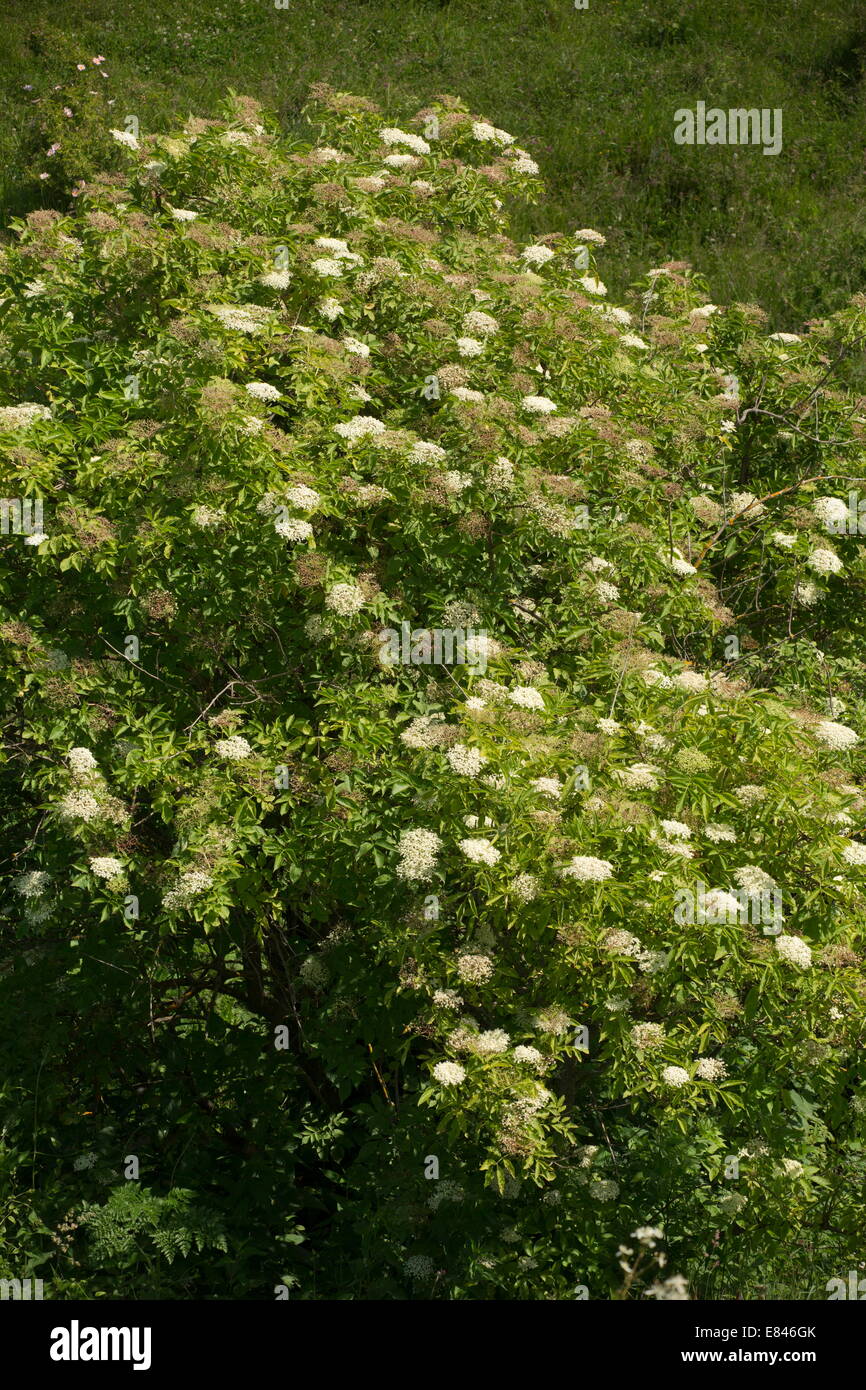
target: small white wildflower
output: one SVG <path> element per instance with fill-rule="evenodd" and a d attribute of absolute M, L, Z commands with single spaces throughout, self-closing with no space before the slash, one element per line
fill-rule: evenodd
<path fill-rule="evenodd" d="M 833 551 L 819 547 L 811 551 L 807 556 L 806 563 L 815 573 L 824 574 L 838 574 L 844 569 L 843 562 Z"/>
<path fill-rule="evenodd" d="M 18 895 L 28 899 L 41 897 L 46 891 L 53 878 L 46 871 L 38 870 L 30 870 L 18 876 L 14 882 L 14 890 Z"/>
<path fill-rule="evenodd" d="M 691 828 L 686 824 L 682 822 L 674 820 L 662 820 L 661 825 L 666 835 L 671 838 L 676 838 L 689 839 L 692 833 Z"/>
<path fill-rule="evenodd" d="M 815 737 L 832 749 L 839 750 L 854 746 L 860 741 L 856 732 L 847 726 L 830 720 L 823 720 L 818 723 L 814 730 Z"/>
<path fill-rule="evenodd" d="M 272 402 L 282 399 L 282 393 L 270 383 L 258 381 L 246 382 L 245 389 L 250 395 L 259 400 L 266 402 Z"/>
<path fill-rule="evenodd" d="M 448 1061 L 444 1061 L 435 1065 L 433 1072 L 434 1079 L 444 1086 L 458 1085 L 465 1079 L 466 1073 L 464 1068 L 458 1063 Z"/>
<path fill-rule="evenodd" d="M 689 1083 L 690 1079 L 689 1073 L 684 1068 L 676 1066 L 668 1066 L 663 1069 L 661 1075 L 662 1079 L 665 1084 L 673 1088 L 679 1088 Z"/>
<path fill-rule="evenodd" d="M 349 583 L 338 583 L 329 590 L 325 598 L 325 607 L 331 611 L 342 616 L 352 616 L 358 613 L 363 607 L 366 601 L 364 593 L 357 585 Z"/>
<path fill-rule="evenodd" d="M 563 876 L 575 878 L 580 881 L 595 882 L 601 882 L 611 877 L 613 873 L 613 866 L 609 861 L 593 856 L 574 856 L 571 861 L 562 871 Z"/>
<path fill-rule="evenodd" d="M 775 947 L 782 959 L 804 970 L 810 969 L 812 964 L 812 955 L 808 944 L 800 937 L 782 934 L 775 938 Z"/>
<path fill-rule="evenodd" d="M 133 150 L 139 150 L 139 143 L 135 135 L 128 131 L 116 129 L 112 129 L 110 132 L 113 138 L 118 142 Z"/>
<path fill-rule="evenodd" d="M 431 877 L 435 866 L 436 858 L 442 843 L 440 837 L 431 831 L 419 828 L 406 831 L 401 834 L 397 848 L 400 861 L 396 870 L 398 877 L 410 880 L 425 880 Z"/>
<path fill-rule="evenodd" d="M 737 838 L 735 830 L 728 823 L 710 823 L 704 827 L 704 833 L 707 838 L 714 842 L 720 842 L 724 841 L 735 842 Z"/>
<path fill-rule="evenodd" d="M 479 749 L 470 747 L 461 743 L 457 743 L 447 750 L 446 755 L 447 760 L 453 770 L 460 775 L 473 777 L 477 775 L 488 760 L 486 756 Z"/>
<path fill-rule="evenodd" d="M 385 433 L 385 426 L 383 422 L 373 416 L 359 415 L 350 420 L 333 425 L 334 432 L 352 443 L 369 436 L 376 436 Z"/>
<path fill-rule="evenodd" d="M 275 521 L 274 528 L 277 534 L 286 541 L 292 543 L 310 540 L 314 534 L 312 525 L 308 521 L 298 518 L 291 517 Z"/>
<path fill-rule="evenodd" d="M 218 740 L 214 746 L 217 756 L 229 761 L 239 761 L 248 758 L 252 752 L 251 746 L 247 740 L 239 735 L 234 735 L 226 739 Z"/>
<path fill-rule="evenodd" d="M 266 287 L 281 290 L 287 289 L 291 283 L 292 277 L 290 272 L 286 270 L 273 270 L 265 273 L 258 277 L 259 283 Z"/>
<path fill-rule="evenodd" d="M 540 244 L 526 246 L 521 254 L 522 258 L 527 264 L 537 266 L 542 266 L 554 258 L 555 252 L 548 247 Z"/>
<path fill-rule="evenodd" d="M 489 840 L 482 838 L 475 839 L 469 838 L 460 841 L 460 848 L 464 855 L 474 863 L 482 863 L 493 867 L 501 857 L 500 852 L 493 846 Z"/>
<path fill-rule="evenodd" d="M 484 983 L 492 977 L 494 970 L 493 962 L 489 956 L 482 954 L 463 954 L 458 957 L 456 962 L 457 972 L 461 979 L 469 983 Z"/>
<path fill-rule="evenodd" d="M 405 132 L 398 128 L 385 127 L 379 130 L 379 136 L 383 143 L 390 146 L 395 145 L 403 145 L 410 149 L 416 154 L 429 154 L 431 148 L 427 141 L 417 135 Z"/>
<path fill-rule="evenodd" d="M 836 533 L 845 528 L 848 521 L 849 511 L 848 504 L 841 498 L 827 496 L 817 498 L 813 503 L 813 512 L 817 519 L 829 530 Z"/>
<path fill-rule="evenodd" d="M 108 856 L 102 857 L 96 856 L 89 859 L 89 866 L 95 876 L 109 880 L 122 874 L 124 870 L 122 862 L 116 858 Z"/>
<path fill-rule="evenodd" d="M 544 709 L 544 701 L 540 692 L 532 687 L 517 687 L 508 693 L 508 698 L 511 703 L 520 708 L 531 709 Z"/>
<path fill-rule="evenodd" d="M 725 1063 L 719 1059 L 706 1057 L 702 1057 L 698 1059 L 695 1071 L 695 1075 L 702 1080 L 715 1081 L 723 1079 L 727 1074 L 727 1069 Z"/>
<path fill-rule="evenodd" d="M 522 406 L 527 412 L 535 414 L 547 414 L 555 412 L 557 408 L 556 404 L 548 398 L 544 396 L 534 395 L 527 395 L 522 398 Z"/>

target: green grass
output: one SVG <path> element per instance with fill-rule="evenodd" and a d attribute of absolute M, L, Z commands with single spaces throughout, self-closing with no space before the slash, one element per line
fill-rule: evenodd
<path fill-rule="evenodd" d="M 404 119 L 437 92 L 458 94 L 478 113 L 516 134 L 542 165 L 548 191 L 540 206 L 522 212 L 517 228 L 526 234 L 594 225 L 610 237 L 601 272 L 614 294 L 648 266 L 669 258 L 688 259 L 707 277 L 713 299 L 760 302 L 777 328 L 797 329 L 807 318 L 833 310 L 864 285 L 866 260 L 866 14 L 851 0 L 778 0 L 770 7 L 758 0 L 697 0 L 649 4 L 639 0 L 593 0 L 581 11 L 569 0 L 294 0 L 277 10 L 272 0 L 226 0 L 196 5 L 184 0 L 72 0 L 7 0 L 0 70 L 0 196 L 4 219 L 50 200 L 35 176 L 44 151 L 38 104 L 70 71 L 70 58 L 105 54 L 109 88 L 119 115 L 137 114 L 143 129 L 166 129 L 180 117 L 214 114 L 228 86 L 258 98 L 277 111 L 287 130 L 298 126 L 304 94 L 319 79 L 379 101 L 390 120 Z M 673 144 L 674 110 L 702 100 L 711 105 L 783 108 L 784 149 L 775 159 L 756 147 L 681 147 Z"/>

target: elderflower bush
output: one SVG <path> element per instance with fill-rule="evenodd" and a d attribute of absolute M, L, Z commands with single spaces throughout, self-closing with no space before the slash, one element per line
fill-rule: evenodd
<path fill-rule="evenodd" d="M 856 539 L 827 543 L 799 493 L 759 502 L 842 448 L 855 455 L 859 420 L 832 392 L 807 440 L 781 426 L 833 341 L 849 341 L 863 320 L 857 304 L 795 347 L 765 338 L 752 310 L 702 305 L 702 283 L 682 266 L 651 272 L 628 310 L 604 302 L 602 235 L 587 228 L 524 248 L 510 239 L 501 195 L 537 196 L 538 169 L 512 138 L 444 98 L 402 131 L 363 100 L 317 91 L 318 145 L 287 144 L 253 103 L 233 97 L 223 118 L 123 147 L 126 175 L 92 180 L 74 215 L 31 213 L 2 257 L 1 432 L 8 492 L 48 498 L 45 539 L 4 538 L 7 730 L 5 828 L 17 867 L 4 928 L 4 1066 L 43 1071 L 38 1208 L 47 1222 L 100 1191 L 69 1180 L 68 1146 L 94 1153 L 92 1183 L 116 1180 L 133 1104 L 121 1051 L 135 1052 L 135 1131 L 155 1194 L 181 1182 L 222 1211 L 227 1255 L 202 1252 L 184 1277 L 209 1296 L 257 1296 L 280 1280 L 308 1296 L 567 1297 L 578 1282 L 603 1299 L 618 1287 L 617 1245 L 631 1228 L 663 1217 L 676 1266 L 696 1278 L 717 1229 L 735 1282 L 747 1249 L 766 1266 L 831 1201 L 845 1258 L 859 1219 L 863 908 L 861 665 L 853 650 L 852 590 L 863 575 Z M 822 643 L 851 690 L 843 724 L 794 621 L 790 596 L 804 581 L 826 589 Z M 402 626 L 480 631 L 463 664 L 388 663 L 384 636 Z M 63 1041 L 71 1016 L 100 1100 L 70 1118 L 63 1102 Z M 92 1295 L 102 1266 L 87 1241 L 56 1276 Z M 166 1275 L 139 1263 L 123 1276 L 137 1297 Z M 764 391 L 752 416 L 725 377 Z M 31 1184 L 32 1109 L 19 1122 Z M 185 1124 L 167 1129 L 156 1080 Z M 726 664 L 725 637 L 736 629 L 742 652 Z M 771 926 L 753 910 L 772 896 Z"/>

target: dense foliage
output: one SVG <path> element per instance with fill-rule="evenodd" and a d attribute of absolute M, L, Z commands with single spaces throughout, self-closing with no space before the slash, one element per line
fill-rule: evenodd
<path fill-rule="evenodd" d="M 522 246 L 509 239 L 502 196 L 536 194 L 539 171 L 514 140 L 445 97 L 397 130 L 367 101 L 318 89 L 316 146 L 285 142 L 253 101 L 232 97 L 222 121 L 193 120 L 172 138 L 113 133 L 127 170 L 90 180 L 72 215 L 37 211 L 18 224 L 0 269 L 0 418 L 5 496 L 46 499 L 42 532 L 2 538 L 4 914 L 0 987 L 3 1272 L 42 1275 L 54 1296 L 313 1298 L 602 1298 L 678 1292 L 754 1297 L 772 1280 L 805 1297 L 857 1260 L 863 1213 L 863 880 L 864 558 L 856 519 L 866 413 L 848 380 L 866 329 L 862 300 L 800 337 L 767 334 L 753 305 L 714 306 L 685 264 L 651 269 L 624 310 L 606 304 L 602 236 L 589 228 Z"/>

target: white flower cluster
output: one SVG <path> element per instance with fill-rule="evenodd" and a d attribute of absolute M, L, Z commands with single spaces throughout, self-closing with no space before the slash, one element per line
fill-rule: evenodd
<path fill-rule="evenodd" d="M 783 960 L 804 970 L 811 968 L 812 962 L 812 955 L 808 944 L 800 937 L 782 934 L 775 938 L 775 945 L 778 953 Z"/>
<path fill-rule="evenodd" d="M 689 1083 L 691 1079 L 687 1070 L 678 1066 L 672 1065 L 664 1068 L 661 1074 L 662 1080 L 666 1085 L 676 1089 L 680 1088 Z"/>
<path fill-rule="evenodd" d="M 23 402 L 15 405 L 0 407 L 0 430 L 13 430 L 29 428 L 37 420 L 51 419 L 51 412 L 48 408 L 36 403 L 28 402 Z"/>
<path fill-rule="evenodd" d="M 706 1057 L 700 1057 L 695 1068 L 695 1075 L 702 1080 L 715 1081 L 723 1079 L 727 1074 L 727 1069 L 725 1063 L 719 1059 Z"/>
<path fill-rule="evenodd" d="M 518 1045 L 513 1050 L 513 1057 L 516 1062 L 527 1064 L 539 1070 L 544 1067 L 544 1058 L 542 1053 L 536 1048 L 530 1045 Z"/>
<path fill-rule="evenodd" d="M 444 1061 L 435 1065 L 433 1069 L 433 1075 L 436 1081 L 445 1086 L 458 1085 L 464 1081 L 466 1074 L 465 1070 L 459 1063 Z"/>
<path fill-rule="evenodd" d="M 436 866 L 436 858 L 443 842 L 438 835 L 426 829 L 417 828 L 402 832 L 396 849 L 400 859 L 396 869 L 397 876 L 410 881 L 422 881 L 431 878 Z"/>
<path fill-rule="evenodd" d="M 823 720 L 818 723 L 814 730 L 815 737 L 833 750 L 842 750 L 853 746 L 859 742 L 859 737 L 854 730 L 840 723 L 830 720 Z"/>
<path fill-rule="evenodd" d="M 302 511 L 312 511 L 316 509 L 321 501 L 320 494 L 314 489 L 302 484 L 298 484 L 289 488 L 285 495 L 288 503 Z"/>
<path fill-rule="evenodd" d="M 89 864 L 91 871 L 95 876 L 108 880 L 115 878 L 123 874 L 124 868 L 121 861 L 112 856 L 98 857 L 89 858 Z"/>
<path fill-rule="evenodd" d="M 569 864 L 561 870 L 563 876 L 586 882 L 601 882 L 613 877 L 613 866 L 609 861 L 593 856 L 574 856 Z"/>
<path fill-rule="evenodd" d="M 463 332 L 469 335 L 479 335 L 484 338 L 495 334 L 499 328 L 499 323 L 494 317 L 480 310 L 471 310 L 464 315 L 462 322 Z"/>
<path fill-rule="evenodd" d="M 229 305 L 213 304 L 205 307 L 227 328 L 234 331 L 250 334 L 261 332 L 266 326 L 273 322 L 273 315 L 270 310 L 253 304 L 240 305 Z"/>
<path fill-rule="evenodd" d="M 92 822 L 100 815 L 100 806 L 97 800 L 89 790 L 77 789 L 66 794 L 61 800 L 58 806 L 59 815 L 64 819 Z"/>
<path fill-rule="evenodd" d="M 740 887 L 751 896 L 756 896 L 762 893 L 770 892 L 777 888 L 775 880 L 768 874 L 757 866 L 753 865 L 745 865 L 735 871 L 733 876 Z"/>
<path fill-rule="evenodd" d="M 14 889 L 16 893 L 26 899 L 37 898 L 43 896 L 52 880 L 50 874 L 41 870 L 30 870 L 18 876 L 14 882 Z"/>
<path fill-rule="evenodd" d="M 474 121 L 472 127 L 473 138 L 482 143 L 494 143 L 501 147 L 509 145 L 514 143 L 515 137 L 503 130 L 495 127 L 488 122 Z"/>
<path fill-rule="evenodd" d="M 460 978 L 469 983 L 479 984 L 484 983 L 490 979 L 494 971 L 493 962 L 489 956 L 482 954 L 463 954 L 458 957 L 456 962 L 457 972 Z"/>
<path fill-rule="evenodd" d="M 274 527 L 277 534 L 286 541 L 292 543 L 310 540 L 314 534 L 312 525 L 305 520 L 293 517 L 275 520 Z"/>
<path fill-rule="evenodd" d="M 415 154 L 422 155 L 430 153 L 430 145 L 421 137 L 414 134 L 405 132 L 398 128 L 385 127 L 379 130 L 379 136 L 383 143 L 389 146 L 398 145 L 403 145 L 412 150 Z"/>
<path fill-rule="evenodd" d="M 265 273 L 258 277 L 259 283 L 266 287 L 281 290 L 287 289 L 291 285 L 292 276 L 290 272 L 286 270 L 274 270 Z"/>
<path fill-rule="evenodd" d="M 400 733 L 400 740 L 409 747 L 415 749 L 426 749 L 434 747 L 441 742 L 445 732 L 444 715 L 440 713 L 433 713 L 414 717 L 409 726 Z"/>
<path fill-rule="evenodd" d="M 446 450 L 434 443 L 428 441 L 418 440 L 413 445 L 410 451 L 410 457 L 413 461 L 428 464 L 432 464 L 444 460 L 447 456 Z"/>
<path fill-rule="evenodd" d="M 339 261 L 344 261 L 356 265 L 362 263 L 362 258 L 356 253 L 350 250 L 346 241 L 340 238 L 322 236 L 316 239 L 315 246 L 320 249 L 328 251 Z"/>
<path fill-rule="evenodd" d="M 815 572 L 821 574 L 839 574 L 844 568 L 842 560 L 832 551 L 826 548 L 817 547 L 810 552 L 806 560 L 807 565 Z"/>
<path fill-rule="evenodd" d="M 266 402 L 272 402 L 281 399 L 281 392 L 270 383 L 261 381 L 252 381 L 245 384 L 245 391 L 256 399 Z"/>
<path fill-rule="evenodd" d="M 216 741 L 215 751 L 218 756 L 228 761 L 240 761 L 249 757 L 252 752 L 251 746 L 247 740 L 239 735 L 234 735 L 228 738 Z"/>
<path fill-rule="evenodd" d="M 98 763 L 90 750 L 85 747 L 73 747 L 67 755 L 67 761 L 71 771 L 76 778 L 85 779 L 98 771 Z"/>
<path fill-rule="evenodd" d="M 528 902 L 534 900 L 538 892 L 538 880 L 534 875 L 526 873 L 516 876 L 511 885 L 511 890 L 521 901 Z"/>
<path fill-rule="evenodd" d="M 175 887 L 167 891 L 163 897 L 163 905 L 167 912 L 188 908 L 191 904 L 193 899 L 205 893 L 212 885 L 213 880 L 209 874 L 200 870 L 188 870 L 181 875 Z"/>
<path fill-rule="evenodd" d="M 737 798 L 744 806 L 749 807 L 756 805 L 767 799 L 767 789 L 762 786 L 754 784 L 744 784 L 734 788 L 734 794 Z"/>
<path fill-rule="evenodd" d="M 656 790 L 659 785 L 659 769 L 655 765 L 643 763 L 635 763 L 624 769 L 616 770 L 613 774 L 620 783 L 630 789 L 637 790 Z"/>
<path fill-rule="evenodd" d="M 605 950 L 612 954 L 622 954 L 637 960 L 644 955 L 644 947 L 638 938 L 632 933 L 623 928 L 612 928 L 605 933 L 602 944 Z"/>
<path fill-rule="evenodd" d="M 365 595 L 359 586 L 349 583 L 336 583 L 327 593 L 325 597 L 325 607 L 331 611 L 341 616 L 352 616 L 358 613 L 363 607 L 365 603 Z"/>
<path fill-rule="evenodd" d="M 552 799 L 560 799 L 562 792 L 562 784 L 559 778 L 553 777 L 540 777 L 532 780 L 530 785 L 540 794 L 548 797 Z"/>
<path fill-rule="evenodd" d="M 542 266 L 554 258 L 555 252 L 546 246 L 538 244 L 533 244 L 524 248 L 521 254 L 522 259 L 528 264 Z"/>
<path fill-rule="evenodd" d="M 522 398 L 522 406 L 528 413 L 535 414 L 547 414 L 554 413 L 557 409 L 556 404 L 547 397 L 539 395 L 527 395 Z"/>
<path fill-rule="evenodd" d="M 500 488 L 506 489 L 512 486 L 514 478 L 514 465 L 505 457 L 499 456 L 493 464 L 488 468 L 488 476 L 491 487 L 495 489 Z"/>
<path fill-rule="evenodd" d="M 539 165 L 524 151 L 514 147 L 512 151 L 515 157 L 511 167 L 514 172 L 520 174 L 537 175 L 539 172 Z"/>
<path fill-rule="evenodd" d="M 668 837 L 673 838 L 689 839 L 692 833 L 691 828 L 685 823 L 675 820 L 669 820 L 663 819 L 660 823 L 663 830 Z"/>
<path fill-rule="evenodd" d="M 540 692 L 532 687 L 517 687 L 509 693 L 508 698 L 511 703 L 520 708 L 531 709 L 544 709 L 544 701 Z"/>
<path fill-rule="evenodd" d="M 212 508 L 204 504 L 195 506 L 191 515 L 192 524 L 206 530 L 214 528 L 222 524 L 225 519 L 225 513 L 221 510 Z"/>
<path fill-rule="evenodd" d="M 374 417 L 365 415 L 358 415 L 351 420 L 334 425 L 334 432 L 353 444 L 364 438 L 380 435 L 385 432 L 385 426 L 382 421 Z"/>
<path fill-rule="evenodd" d="M 461 743 L 457 743 L 447 750 L 446 757 L 453 771 L 460 775 L 473 777 L 477 775 L 488 759 L 479 749 L 469 747 Z"/>
<path fill-rule="evenodd" d="M 472 862 L 485 864 L 493 867 L 501 857 L 500 851 L 495 848 L 490 841 L 484 838 L 468 838 L 460 841 L 460 848 L 464 855 Z"/>
<path fill-rule="evenodd" d="M 709 823 L 704 828 L 704 835 L 710 840 L 717 843 L 722 842 L 736 842 L 737 838 L 735 830 L 728 823 Z"/>
<path fill-rule="evenodd" d="M 825 528 L 833 530 L 838 527 L 845 525 L 848 519 L 848 505 L 842 498 L 827 496 L 815 499 L 812 510 L 817 520 L 823 524 Z"/>

